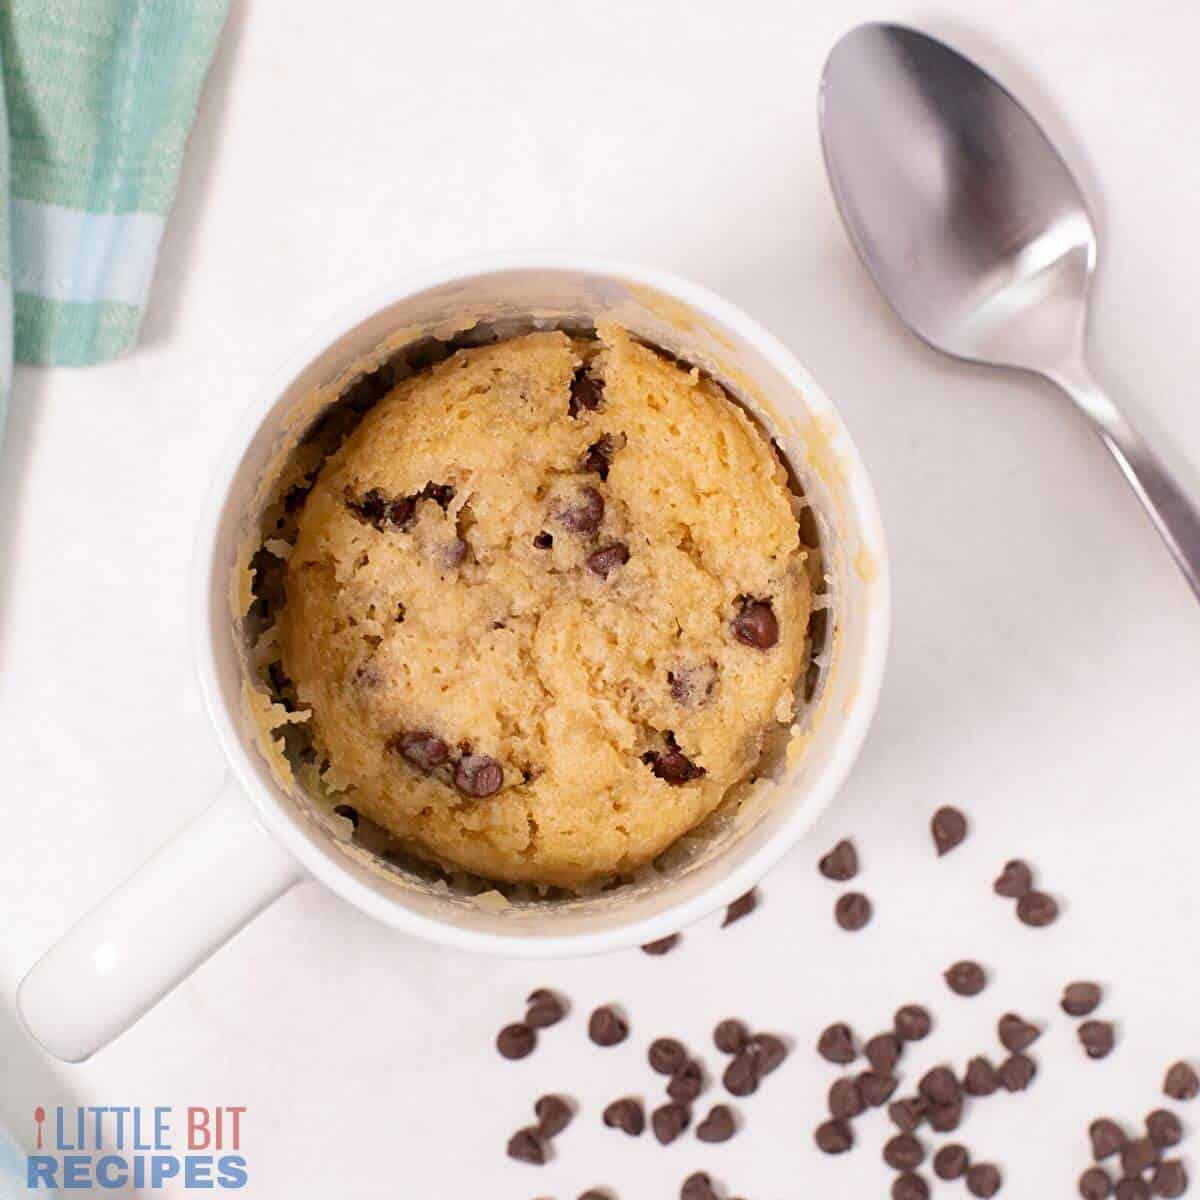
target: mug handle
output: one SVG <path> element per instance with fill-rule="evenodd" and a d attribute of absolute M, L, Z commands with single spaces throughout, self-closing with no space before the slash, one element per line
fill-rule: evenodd
<path fill-rule="evenodd" d="M 238 785 L 228 777 L 216 801 L 85 916 L 32 967 L 18 988 L 17 1007 L 26 1029 L 51 1055 L 68 1062 L 82 1062 L 127 1029 L 267 905 L 306 876 L 301 867 L 257 821 Z"/>

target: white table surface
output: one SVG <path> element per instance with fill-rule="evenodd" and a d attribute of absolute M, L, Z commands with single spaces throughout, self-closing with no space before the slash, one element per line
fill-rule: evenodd
<path fill-rule="evenodd" d="M 675 1196 L 683 1176 L 701 1166 L 746 1198 L 885 1196 L 882 1115 L 861 1122 L 859 1152 L 836 1161 L 817 1154 L 810 1138 L 835 1072 L 809 1050 L 818 1030 L 835 1017 L 874 1033 L 903 1000 L 929 1003 L 939 1031 L 903 1064 L 907 1073 L 994 1047 L 994 1019 L 1009 1008 L 1049 1022 L 1032 1091 L 976 1104 L 960 1134 L 977 1155 L 1005 1165 L 1008 1197 L 1068 1196 L 1085 1161 L 1085 1122 L 1104 1111 L 1134 1121 L 1153 1106 L 1167 1061 L 1200 1051 L 1195 865 L 1199 838 L 1200 613 L 1101 447 L 1048 386 L 943 360 L 903 333 L 876 296 L 843 237 L 823 175 L 813 110 L 819 67 L 836 37 L 878 5 L 712 0 L 290 4 L 236 4 L 194 130 L 140 348 L 125 360 L 92 370 L 20 370 L 0 466 L 0 730 L 5 824 L 0 866 L 0 1116 L 27 1137 L 34 1104 L 244 1104 L 252 1197 L 565 1197 L 603 1183 L 622 1199 Z M 82 1067 L 50 1062 L 16 1030 L 11 996 L 28 966 L 75 920 L 211 799 L 225 769 L 193 681 L 186 619 L 189 555 L 202 498 L 235 419 L 275 363 L 328 311 L 381 278 L 468 253 L 548 246 L 594 250 L 673 269 L 726 294 L 792 346 L 839 405 L 874 475 L 891 541 L 895 631 L 880 713 L 838 806 L 765 884 L 761 912 L 727 932 L 705 921 L 669 959 L 623 956 L 538 966 L 477 959 L 404 940 L 313 885 L 299 887 L 225 948 L 121 1040 Z M 943 34 L 996 70 L 1061 138 L 1095 205 L 1103 241 L 1091 336 L 1100 373 L 1118 395 L 1132 395 L 1200 463 L 1196 310 L 1200 11 L 1177 0 L 962 0 L 952 5 L 900 4 L 893 14 Z M 796 1038 L 799 1051 L 741 1110 L 747 1128 L 723 1147 L 632 1141 L 599 1126 L 600 1106 L 621 1093 L 659 1094 L 641 1056 L 651 1035 L 680 1034 L 717 1066 L 707 1031 L 729 1013 Z M 830 919 L 835 891 L 813 864 L 841 835 L 856 837 L 877 917 L 858 937 L 841 934 Z M 575 1095 L 585 1110 L 541 1171 L 505 1160 L 504 1141 L 550 1088 Z M 537 984 L 564 990 L 576 1013 L 521 1064 L 498 1060 L 491 1039 Z M 1065 981 L 1102 979 L 1121 1042 L 1107 1062 L 1085 1062 L 1055 1001 Z M 989 889 L 1001 863 L 1026 854 L 1065 908 L 1054 929 L 1029 931 Z M 587 1011 L 605 999 L 627 1006 L 635 1033 L 621 1049 L 596 1051 L 582 1033 Z M 974 835 L 951 859 L 934 862 L 925 823 L 948 800 L 969 811 Z M 940 970 L 972 954 L 993 969 L 994 985 L 970 1002 L 945 991 Z"/>

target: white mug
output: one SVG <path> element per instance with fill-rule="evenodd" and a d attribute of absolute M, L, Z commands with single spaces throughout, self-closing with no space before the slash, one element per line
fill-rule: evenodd
<path fill-rule="evenodd" d="M 694 284 L 645 268 L 568 255 L 525 254 L 450 266 L 375 293 L 312 339 L 248 411 L 218 474 L 199 534 L 193 581 L 195 642 L 203 696 L 230 764 L 232 777 L 215 803 L 84 918 L 37 962 L 20 985 L 17 1006 L 28 1031 L 54 1056 L 80 1062 L 120 1034 L 258 912 L 295 883 L 313 876 L 359 908 L 396 929 L 465 950 L 540 959 L 613 951 L 661 938 L 730 902 L 753 885 L 792 848 L 834 797 L 861 746 L 877 701 L 889 628 L 889 591 L 882 529 L 865 468 L 833 406 L 787 349 L 735 307 Z M 465 329 L 475 322 L 614 320 L 637 336 L 711 372 L 745 404 L 773 436 L 798 478 L 818 518 L 831 614 L 819 688 L 773 778 L 761 778 L 733 818 L 675 866 L 590 898 L 490 905 L 414 879 L 405 881 L 348 852 L 344 836 L 274 778 L 242 706 L 243 671 L 230 599 L 235 560 L 248 534 L 267 467 L 315 414 L 312 398 L 335 395 L 338 384 L 408 339 Z"/>

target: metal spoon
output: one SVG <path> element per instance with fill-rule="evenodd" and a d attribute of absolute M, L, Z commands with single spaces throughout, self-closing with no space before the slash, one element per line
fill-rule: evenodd
<path fill-rule="evenodd" d="M 1085 361 L 1084 334 L 1089 286 L 1096 258 L 1096 235 L 1082 192 L 1053 145 L 1019 102 L 980 67 L 939 41 L 906 27 L 869 23 L 846 34 L 833 49 L 823 72 L 819 105 L 823 149 L 834 195 L 852 241 L 886 299 L 912 330 L 936 349 L 960 359 L 1033 371 L 1055 382 L 1091 420 L 1155 524 L 1196 595 L 1200 600 L 1200 510 L 1094 379 Z"/>

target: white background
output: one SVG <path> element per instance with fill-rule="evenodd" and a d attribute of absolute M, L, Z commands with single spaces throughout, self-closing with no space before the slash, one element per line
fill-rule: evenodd
<path fill-rule="evenodd" d="M 929 1003 L 939 1029 L 904 1065 L 909 1083 L 931 1063 L 995 1049 L 994 1020 L 1009 1007 L 1049 1022 L 1032 1091 L 976 1104 L 960 1134 L 977 1155 L 1004 1164 L 1009 1197 L 1069 1196 L 1085 1159 L 1085 1123 L 1104 1111 L 1133 1121 L 1153 1106 L 1165 1064 L 1200 1051 L 1197 906 L 1200 613 L 1100 445 L 1047 385 L 942 360 L 901 330 L 871 288 L 841 232 L 821 166 L 813 102 L 822 61 L 840 32 L 881 12 L 875 4 L 715 1 L 236 4 L 198 114 L 140 348 L 123 362 L 89 370 L 19 371 L 0 469 L 0 721 L 4 814 L 0 890 L 0 1115 L 26 1137 L 34 1104 L 244 1104 L 252 1197 L 558 1198 L 604 1184 L 623 1200 L 675 1196 L 683 1176 L 701 1166 L 745 1198 L 885 1196 L 884 1117 L 863 1119 L 857 1153 L 834 1161 L 816 1153 L 810 1135 L 835 1072 L 809 1049 L 834 1017 L 874 1033 L 903 1000 Z M 706 921 L 666 960 L 638 954 L 536 967 L 467 957 L 403 940 L 311 884 L 294 890 L 91 1064 L 52 1064 L 16 1030 L 11 997 L 21 976 L 53 940 L 211 799 L 224 772 L 191 672 L 186 617 L 189 555 L 202 497 L 233 422 L 271 369 L 324 314 L 381 279 L 469 253 L 533 247 L 594 250 L 673 269 L 725 294 L 792 346 L 840 407 L 875 478 L 890 539 L 897 619 L 879 717 L 841 802 L 765 885 L 760 913 L 726 932 Z M 1094 205 L 1103 243 L 1091 338 L 1100 377 L 1141 404 L 1200 463 L 1197 204 L 1200 14 L 1181 0 L 959 0 L 953 5 L 901 5 L 892 14 L 944 35 L 995 70 L 1060 138 Z M 599 1108 L 619 1094 L 659 1095 L 642 1055 L 653 1034 L 680 1034 L 717 1066 L 707 1031 L 730 1013 L 796 1039 L 792 1060 L 739 1109 L 746 1129 L 725 1146 L 636 1142 L 600 1127 Z M 814 860 L 842 834 L 857 838 L 876 920 L 854 938 L 832 926 L 835 886 L 818 877 Z M 1079 976 L 1103 980 L 1121 1043 L 1107 1062 L 1086 1062 L 1056 1002 L 1062 983 Z M 505 1160 L 504 1141 L 550 1088 L 576 1096 L 584 1110 L 541 1171 Z M 576 1009 L 525 1062 L 501 1062 L 491 1040 L 536 985 L 562 988 Z M 1025 854 L 1065 909 L 1054 929 L 1026 930 L 989 886 L 1001 863 Z M 935 862 L 925 827 L 932 809 L 950 800 L 969 811 L 974 834 L 951 858 Z M 600 1052 L 583 1035 L 587 1011 L 607 999 L 627 1006 L 634 1034 L 624 1047 Z M 939 972 L 968 954 L 990 966 L 994 984 L 974 1001 L 950 996 Z"/>

